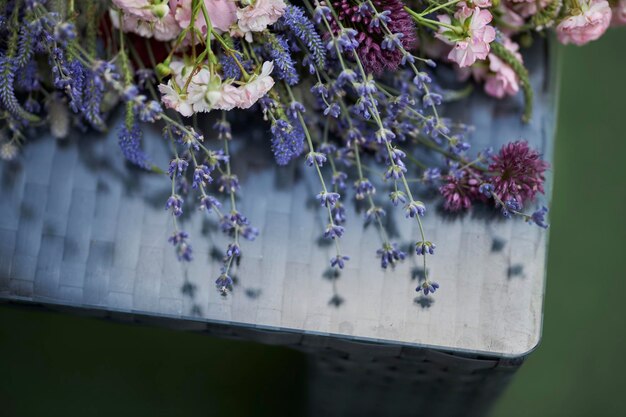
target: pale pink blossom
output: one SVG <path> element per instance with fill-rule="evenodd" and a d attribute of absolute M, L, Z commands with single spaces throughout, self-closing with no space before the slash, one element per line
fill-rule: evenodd
<path fill-rule="evenodd" d="M 556 28 L 558 39 L 561 43 L 566 44 L 572 43 L 576 45 L 582 45 L 592 41 L 596 40 L 605 33 L 611 22 L 612 13 L 608 1 L 604 0 L 593 0 L 587 1 L 583 0 L 579 0 L 580 9 L 570 11 L 572 14 L 561 21 Z"/>
<path fill-rule="evenodd" d="M 237 10 L 238 25 L 238 29 L 233 32 L 235 34 L 242 31 L 247 41 L 252 42 L 252 32 L 260 32 L 264 30 L 270 25 L 276 22 L 285 12 L 286 5 L 283 0 L 255 0 L 254 3 L 250 4 L 243 8 Z"/>
<path fill-rule="evenodd" d="M 466 67 L 471 65 L 477 60 L 484 60 L 489 53 L 490 49 L 489 45 L 495 38 L 495 29 L 489 25 L 492 19 L 491 13 L 487 10 L 482 10 L 478 7 L 471 9 L 463 5 L 455 14 L 454 16 L 464 30 L 464 38 L 451 40 L 448 33 L 449 29 L 442 26 L 436 36 L 445 42 L 454 45 L 447 58 L 455 62 L 461 67 Z M 452 22 L 448 15 L 437 16 L 441 22 L 450 25 Z M 465 22 L 469 19 L 469 23 Z"/>
<path fill-rule="evenodd" d="M 112 0 L 113 4 L 123 11 L 124 15 L 131 15 L 139 19 L 146 21 L 155 21 L 169 14 L 170 10 L 166 0 Z"/>
<path fill-rule="evenodd" d="M 612 11 L 612 20 L 611 25 L 614 26 L 626 25 L 626 0 L 619 0 L 615 6 Z"/>
<path fill-rule="evenodd" d="M 188 90 L 188 94 L 189 100 L 192 104 L 194 112 L 208 112 L 214 109 L 223 110 L 231 110 L 242 103 L 242 91 L 228 83 L 223 83 L 219 75 L 215 74 L 212 75 L 208 69 L 203 68 L 193 77 Z"/>
<path fill-rule="evenodd" d="M 533 16 L 550 4 L 551 0 L 503 0 L 503 6 L 512 10 L 523 18 L 527 18 Z"/>
<path fill-rule="evenodd" d="M 488 8 L 492 6 L 492 4 L 491 0 L 472 0 L 473 5 L 474 5 L 481 8 Z"/>
<path fill-rule="evenodd" d="M 492 96 L 500 99 L 506 96 L 514 96 L 519 90 L 519 80 L 513 69 L 494 54 L 489 54 L 489 67 L 490 73 L 486 75 L 484 88 L 486 93 Z"/>
<path fill-rule="evenodd" d="M 235 23 L 237 19 L 236 13 L 237 7 L 234 0 L 203 0 L 212 26 L 219 33 L 228 31 L 231 25 Z M 169 0 L 170 7 L 174 10 L 174 17 L 182 29 L 190 25 L 192 13 L 192 0 Z M 207 23 L 201 10 L 196 17 L 195 24 L 196 28 L 206 35 L 207 29 Z"/>
<path fill-rule="evenodd" d="M 167 84 L 159 84 L 158 89 L 162 95 L 161 100 L 167 108 L 173 109 L 177 111 L 182 115 L 187 117 L 193 115 L 193 109 L 192 104 L 188 99 L 188 97 L 181 92 L 180 88 L 171 78 Z"/>
<path fill-rule="evenodd" d="M 129 14 L 122 14 L 122 31 L 133 33 L 146 38 L 154 38 L 160 41 L 167 41 L 175 39 L 181 31 L 172 14 L 166 14 L 163 18 L 153 21 L 144 20 L 133 15 Z M 109 12 L 112 23 L 115 28 L 119 28 L 120 16 L 116 10 L 110 8 Z"/>
<path fill-rule="evenodd" d="M 270 75 L 273 70 L 273 61 L 268 61 L 263 64 L 261 73 L 253 78 L 253 79 L 238 89 L 242 92 L 241 100 L 236 107 L 246 109 L 250 107 L 266 94 L 274 86 L 274 80 Z"/>

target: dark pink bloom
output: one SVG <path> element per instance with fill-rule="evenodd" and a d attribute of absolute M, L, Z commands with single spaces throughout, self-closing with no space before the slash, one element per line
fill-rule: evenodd
<path fill-rule="evenodd" d="M 472 169 L 468 169 L 454 174 L 450 174 L 445 177 L 445 183 L 438 189 L 444 198 L 444 209 L 448 211 L 455 212 L 468 209 L 472 206 L 472 202 L 478 199 L 483 199 L 483 195 L 479 191 L 479 187 L 483 180 L 478 172 Z"/>
<path fill-rule="evenodd" d="M 416 29 L 412 19 L 404 9 L 404 3 L 400 0 L 371 0 L 377 12 L 384 15 L 378 22 L 372 22 L 375 18 L 375 13 L 349 0 L 333 0 L 332 4 L 338 14 L 339 19 L 345 27 L 354 28 L 358 33 L 355 39 L 359 41 L 357 53 L 365 69 L 368 73 L 380 74 L 384 71 L 392 71 L 397 69 L 404 55 L 398 47 L 384 47 L 385 36 L 389 33 L 383 28 L 385 24 L 392 34 L 401 34 L 399 41 L 406 51 L 410 51 L 416 48 L 417 44 Z M 332 28 L 335 33 L 339 33 L 339 28 L 336 22 L 331 21 Z"/>
<path fill-rule="evenodd" d="M 515 198 L 520 204 L 533 199 L 538 192 L 544 193 L 543 184 L 545 180 L 544 173 L 549 166 L 549 164 L 540 158 L 539 154 L 536 150 L 529 148 L 527 141 L 516 141 L 503 146 L 497 155 L 492 156 L 492 161 L 488 169 L 495 174 L 491 181 L 494 187 L 494 192 L 502 201 L 506 201 L 511 198 Z"/>

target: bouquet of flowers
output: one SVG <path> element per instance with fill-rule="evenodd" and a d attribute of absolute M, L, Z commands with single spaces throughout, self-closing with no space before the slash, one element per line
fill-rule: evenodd
<path fill-rule="evenodd" d="M 381 246 L 377 253 L 382 268 L 392 267 L 407 256 L 386 232 L 381 194 L 419 225 L 420 234 L 413 241 L 415 253 L 423 259 L 425 274 L 427 258 L 435 254 L 436 245 L 426 237 L 422 225 L 427 209 L 410 184 L 418 182 L 438 191 L 446 211 L 466 211 L 474 204 L 492 204 L 507 217 L 515 216 L 545 229 L 547 208 L 524 211 L 542 190 L 547 163 L 524 141 L 511 142 L 498 150 L 484 149 L 470 153 L 467 124 L 446 118 L 441 105 L 453 96 L 437 82 L 437 65 L 455 69 L 460 79 L 479 85 L 495 99 L 522 93 L 525 99 L 524 120 L 532 118 L 532 90 L 519 46 L 532 43 L 533 33 L 555 28 L 559 42 L 580 45 L 599 38 L 610 25 L 626 24 L 626 0 L 417 0 L 149 0 L 114 0 L 107 2 L 72 0 L 0 0 L 0 155 L 4 161 L 19 157 L 19 149 L 30 135 L 47 128 L 56 139 L 66 137 L 71 128 L 102 131 L 111 127 L 107 116 L 115 106 L 124 106 L 125 116 L 117 128 L 121 158 L 170 182 L 172 195 L 162 203 L 174 221 L 170 241 L 180 262 L 192 261 L 193 253 L 189 235 L 176 219 L 190 206 L 216 216 L 222 231 L 230 237 L 216 286 L 225 295 L 232 287 L 232 271 L 242 254 L 243 240 L 253 240 L 259 232 L 237 207 L 239 182 L 231 167 L 231 113 L 246 110 L 266 123 L 267 141 L 277 164 L 304 163 L 319 176 L 319 193 L 315 196 L 328 221 L 320 234 L 333 241 L 336 249 L 329 266 L 342 269 L 350 257 L 340 249 L 347 214 L 342 201 L 352 197 L 364 204 L 365 220 L 380 230 Z M 142 147 L 144 127 L 156 124 L 173 151 L 169 166 L 157 167 Z M 427 276 L 416 289 L 427 295 L 440 286 Z M 440 155 L 439 161 L 426 163 L 422 156 L 425 150 Z M 371 177 L 380 171 L 384 189 L 377 190 Z M 213 122 L 213 128 L 201 130 L 203 117 Z"/>

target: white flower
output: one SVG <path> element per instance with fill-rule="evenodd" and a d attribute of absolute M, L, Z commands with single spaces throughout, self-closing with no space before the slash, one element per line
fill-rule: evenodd
<path fill-rule="evenodd" d="M 192 103 L 194 112 L 208 112 L 213 109 L 216 108 L 222 97 L 221 88 L 221 78 L 216 74 L 212 76 L 210 72 L 207 68 L 203 68 L 193 76 L 193 77 L 188 89 L 188 93 L 189 101 Z"/>
<path fill-rule="evenodd" d="M 178 86 L 173 83 L 171 78 L 167 84 L 159 84 L 158 88 L 162 95 L 161 100 L 166 107 L 176 110 L 182 115 L 188 117 L 193 114 L 192 104 L 189 102 L 187 97 L 179 92 Z"/>
<path fill-rule="evenodd" d="M 251 32 L 260 32 L 264 30 L 270 25 L 276 22 L 285 12 L 286 5 L 283 0 L 256 0 L 254 3 L 237 10 L 238 26 L 239 30 L 244 34 L 247 41 L 252 42 L 252 36 Z M 238 33 L 239 31 L 233 32 Z"/>

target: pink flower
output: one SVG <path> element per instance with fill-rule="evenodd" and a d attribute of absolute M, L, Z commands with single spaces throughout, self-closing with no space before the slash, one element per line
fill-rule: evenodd
<path fill-rule="evenodd" d="M 254 3 L 237 10 L 238 26 L 240 31 L 244 33 L 247 41 L 252 41 L 251 32 L 260 32 L 264 30 L 270 25 L 276 22 L 284 13 L 287 4 L 282 0 L 256 0 Z"/>
<path fill-rule="evenodd" d="M 154 38 L 160 41 L 167 41 L 175 39 L 181 31 L 172 14 L 168 14 L 159 19 L 151 21 L 142 19 L 132 14 L 124 14 L 122 17 L 122 31 L 133 33 L 146 38 Z M 110 18 L 114 27 L 119 29 L 119 21 L 120 17 L 117 11 L 110 9 L 109 12 Z"/>
<path fill-rule="evenodd" d="M 263 64 L 261 73 L 239 89 L 242 93 L 241 100 L 236 107 L 246 109 L 250 107 L 266 94 L 274 86 L 274 80 L 270 75 L 273 70 L 273 61 L 268 61 Z"/>
<path fill-rule="evenodd" d="M 157 1 L 143 0 L 112 0 L 113 4 L 123 11 L 125 15 L 131 15 L 139 19 L 147 21 L 155 21 L 168 14 L 170 11 L 166 0 Z"/>
<path fill-rule="evenodd" d="M 517 141 L 506 144 L 502 147 L 497 155 L 493 155 L 489 166 L 489 170 L 496 174 L 491 181 L 494 188 L 494 193 L 504 202 L 513 197 L 521 204 L 533 199 L 538 192 L 544 193 L 543 184 L 545 180 L 544 173 L 549 166 L 547 162 L 543 161 L 537 151 L 529 147 L 527 142 L 523 141 Z"/>
<path fill-rule="evenodd" d="M 619 0 L 613 9 L 612 14 L 613 18 L 611 24 L 613 26 L 618 26 L 626 24 L 626 0 Z"/>
<path fill-rule="evenodd" d="M 217 32 L 225 32 L 229 31 L 230 26 L 236 22 L 237 18 L 236 14 L 237 8 L 233 0 L 203 0 L 213 27 Z M 189 26 L 191 20 L 192 10 L 192 0 L 169 0 L 170 7 L 174 10 L 175 18 L 181 28 L 185 28 Z M 203 13 L 200 12 L 196 18 L 195 26 L 206 36 L 207 26 Z"/>
<path fill-rule="evenodd" d="M 513 97 L 519 90 L 519 78 L 513 69 L 494 54 L 490 53 L 488 57 L 489 61 L 489 72 L 485 76 L 485 84 L 484 88 L 486 93 L 497 98 L 502 98 L 508 95 Z M 507 38 L 503 38 L 503 44 L 509 51 L 513 52 L 517 59 L 522 61 L 522 56 L 518 53 L 519 45 Z"/>
<path fill-rule="evenodd" d="M 582 45 L 595 40 L 602 36 L 609 26 L 612 14 L 609 4 L 606 0 L 579 0 L 580 9 L 570 10 L 570 13 L 574 13 L 560 22 L 556 28 L 558 39 L 561 43 L 566 44 L 572 43 L 576 45 Z"/>
<path fill-rule="evenodd" d="M 173 109 L 177 111 L 182 115 L 188 117 L 193 114 L 193 110 L 192 105 L 183 94 L 179 91 L 179 87 L 174 84 L 172 79 L 170 79 L 167 84 L 159 84 L 158 89 L 162 95 L 161 100 L 167 108 Z"/>
<path fill-rule="evenodd" d="M 167 108 L 173 109 L 177 111 L 182 115 L 187 117 L 193 115 L 193 104 L 189 99 L 188 95 L 182 91 L 188 79 L 192 72 L 192 67 L 187 65 L 181 61 L 175 61 L 170 64 L 170 68 L 172 71 L 172 77 L 168 80 L 167 84 L 159 84 L 158 88 L 162 95 L 161 100 Z"/>
<path fill-rule="evenodd" d="M 472 4 L 478 7 L 483 8 L 488 8 L 492 6 L 492 4 L 491 0 L 472 0 Z"/>
<path fill-rule="evenodd" d="M 502 98 L 508 95 L 513 96 L 519 91 L 519 80 L 516 74 L 510 66 L 505 63 L 495 55 L 491 54 L 489 56 L 490 63 L 489 68 L 492 73 L 487 75 L 484 88 L 486 93 L 497 98 Z"/>
<path fill-rule="evenodd" d="M 452 49 L 448 55 L 448 59 L 455 62 L 461 67 L 466 67 L 472 65 L 477 59 L 485 60 L 490 50 L 489 44 L 495 39 L 495 29 L 489 25 L 492 19 L 491 13 L 487 10 L 482 10 L 477 7 L 471 9 L 463 5 L 454 15 L 455 19 L 463 30 L 462 36 L 442 26 L 436 36 L 445 42 L 454 45 Z M 437 16 L 441 22 L 450 25 L 451 21 L 450 17 L 446 15 Z"/>
<path fill-rule="evenodd" d="M 240 107 L 243 102 L 243 94 L 242 90 L 235 87 L 231 84 L 223 83 L 219 75 L 215 74 L 211 75 L 209 69 L 203 68 L 194 76 L 189 86 L 188 92 L 189 100 L 192 104 L 194 112 L 208 112 L 214 109 L 225 110 L 231 110 L 236 107 Z"/>

